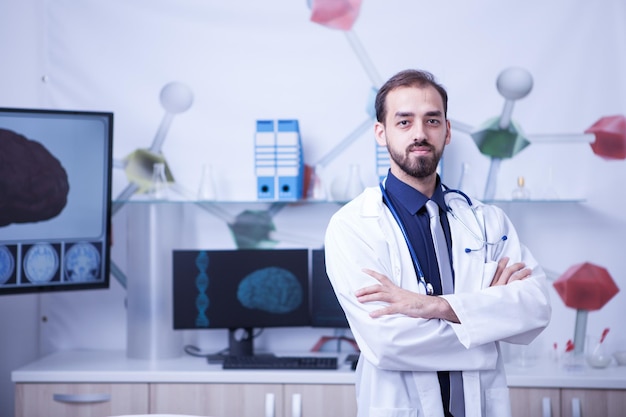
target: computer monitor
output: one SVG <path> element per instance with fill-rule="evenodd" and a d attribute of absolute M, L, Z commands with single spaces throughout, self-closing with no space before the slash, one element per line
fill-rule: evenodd
<path fill-rule="evenodd" d="M 113 114 L 108 112 L 0 108 L 0 294 L 104 288 L 109 286 L 111 183 Z"/>
<path fill-rule="evenodd" d="M 325 257 L 324 249 L 313 249 L 311 255 L 311 282 L 310 286 L 311 300 L 311 327 L 349 328 L 345 314 L 337 299 L 334 291 L 326 272 Z"/>
<path fill-rule="evenodd" d="M 174 280 L 173 291 L 174 302 L 173 321 L 175 329 L 229 329 L 229 355 L 254 355 L 253 336 L 254 328 L 309 326 L 308 249 L 281 249 L 267 250 L 241 249 L 237 250 L 174 250 L 173 255 Z"/>

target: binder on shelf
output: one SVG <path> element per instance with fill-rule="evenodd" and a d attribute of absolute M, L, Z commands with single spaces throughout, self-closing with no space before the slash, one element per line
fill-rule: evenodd
<path fill-rule="evenodd" d="M 258 120 L 256 125 L 255 144 L 255 174 L 257 178 L 257 197 L 261 200 L 279 200 L 294 201 L 303 198 L 303 191 L 304 165 L 298 120 Z"/>
<path fill-rule="evenodd" d="M 277 183 L 277 196 L 278 200 L 297 200 L 301 198 L 303 193 L 303 181 L 304 167 L 298 121 L 296 120 L 278 120 L 276 141 Z"/>
<path fill-rule="evenodd" d="M 261 200 L 275 199 L 276 181 L 276 135 L 274 126 L 275 124 L 273 120 L 259 120 L 256 122 L 255 145 L 255 173 L 257 180 L 257 198 Z"/>
<path fill-rule="evenodd" d="M 387 148 L 376 143 L 376 172 L 380 182 L 387 176 L 388 171 L 390 167 L 390 159 Z"/>

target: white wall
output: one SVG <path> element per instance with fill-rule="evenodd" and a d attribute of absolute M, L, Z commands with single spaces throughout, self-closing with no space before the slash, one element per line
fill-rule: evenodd
<path fill-rule="evenodd" d="M 113 110 L 116 115 L 114 156 L 121 159 L 138 147 L 149 147 L 164 113 L 157 97 L 162 86 L 174 80 L 186 83 L 195 94 L 192 109 L 175 117 L 163 150 L 179 182 L 189 189 L 196 189 L 203 161 L 216 166 L 222 198 L 248 200 L 254 198 L 251 141 L 255 120 L 263 118 L 299 118 L 308 163 L 315 163 L 366 119 L 365 107 L 372 82 L 343 33 L 310 22 L 306 1 L 284 0 L 266 3 L 251 0 L 235 2 L 197 0 L 71 1 L 72 0 L 0 2 L 0 106 Z M 364 0 L 359 18 L 353 29 L 381 79 L 409 66 L 432 70 L 450 91 L 450 118 L 476 127 L 501 112 L 503 101 L 495 87 L 496 76 L 507 66 L 523 66 L 534 75 L 534 88 L 529 96 L 515 104 L 513 117 L 527 134 L 580 134 L 601 116 L 626 113 L 626 5 L 620 0 L 601 0 L 602 6 L 582 0 L 500 2 L 496 0 L 429 2 L 418 0 Z M 532 192 L 540 195 L 550 170 L 561 197 L 585 199 L 576 203 L 526 203 L 505 205 L 526 243 L 555 278 L 573 264 L 587 261 L 606 267 L 620 287 L 625 288 L 626 259 L 620 239 L 626 234 L 623 181 L 626 176 L 626 161 L 607 161 L 593 154 L 587 144 L 570 143 L 559 145 L 533 145 L 502 166 L 497 195 L 507 198 L 518 175 L 524 175 Z M 9 371 L 49 351 L 72 348 L 125 348 L 124 289 L 115 281 L 109 290 L 36 296 L 24 295 L 0 298 L 0 417 L 11 417 L 13 392 Z M 456 131 L 445 162 L 445 181 L 455 187 L 462 162 L 470 162 L 475 191 L 482 192 L 489 163 L 467 136 Z M 612 348 L 626 348 L 624 295 L 622 291 L 601 310 L 589 314 L 589 330 L 596 332 L 609 325 L 612 330 L 607 341 Z M 328 184 L 352 163 L 360 163 L 367 184 L 374 184 L 372 135 L 368 132 L 324 170 Z M 574 313 L 553 293 L 554 319 L 536 348 L 545 354 L 554 341 L 561 346 L 573 335 Z M 222 334 L 192 333 L 187 338 L 210 350 L 223 342 Z M 270 348 L 284 344 L 283 331 L 268 332 L 261 344 Z M 303 331 L 295 348 L 308 347 L 320 333 Z M 123 268 L 126 261 L 122 243 L 114 247 L 114 258 Z M 115 219 L 116 241 L 123 242 L 124 216 Z M 124 175 L 116 170 L 114 195 L 126 185 Z M 49 320 L 41 327 L 40 314 Z"/>
<path fill-rule="evenodd" d="M 27 1 L 23 2 L 0 2 L 0 51 L 3 63 L 0 67 L 0 106 L 36 106 L 40 104 L 40 92 L 38 79 L 40 74 L 42 52 L 42 39 L 40 14 L 41 6 L 38 1 Z M 15 295 L 2 297 L 0 303 L 0 417 L 13 417 L 14 390 L 10 375 L 12 370 L 37 358 L 39 354 L 39 297 L 35 295 Z"/>

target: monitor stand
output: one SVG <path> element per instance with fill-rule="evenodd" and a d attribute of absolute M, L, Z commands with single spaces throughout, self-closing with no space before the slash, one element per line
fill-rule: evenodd
<path fill-rule="evenodd" d="M 214 364 L 222 363 L 225 356 L 254 356 L 254 328 L 250 327 L 245 327 L 243 328 L 232 328 L 228 329 L 228 350 L 215 354 L 207 355 L 208 362 Z M 271 354 L 260 354 L 263 355 L 273 355 Z"/>
<path fill-rule="evenodd" d="M 228 330 L 228 336 L 229 340 L 228 349 L 228 355 L 233 356 L 254 356 L 254 337 L 253 328 L 249 327 L 245 328 L 232 328 Z"/>

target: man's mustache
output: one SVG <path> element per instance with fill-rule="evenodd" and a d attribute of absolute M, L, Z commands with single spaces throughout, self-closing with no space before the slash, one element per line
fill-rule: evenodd
<path fill-rule="evenodd" d="M 413 149 L 422 148 L 427 148 L 432 151 L 434 151 L 434 146 L 430 144 L 427 140 L 420 140 L 422 141 L 417 141 L 412 143 L 408 148 L 407 146 L 407 152 L 409 152 L 413 150 Z"/>

